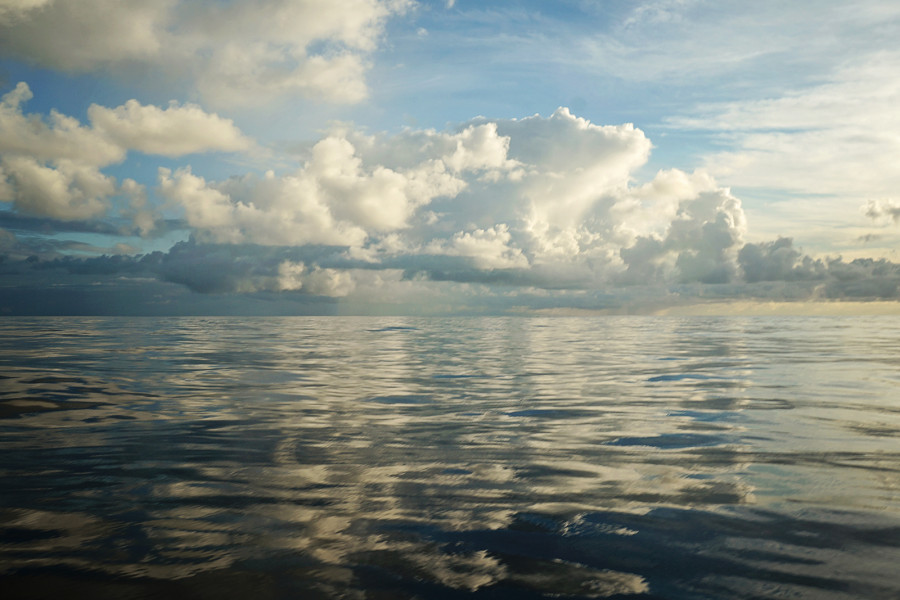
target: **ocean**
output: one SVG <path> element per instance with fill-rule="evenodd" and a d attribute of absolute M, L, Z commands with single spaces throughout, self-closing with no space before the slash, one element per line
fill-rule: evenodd
<path fill-rule="evenodd" d="M 5 318 L 0 319 L 0 576 L 4 598 L 435 598 L 900 599 L 900 318 L 887 317 L 227 318 Z"/>

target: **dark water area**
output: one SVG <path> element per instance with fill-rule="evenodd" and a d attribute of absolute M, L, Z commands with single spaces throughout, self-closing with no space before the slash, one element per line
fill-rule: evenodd
<path fill-rule="evenodd" d="M 896 599 L 900 592 L 900 319 L 889 317 L 837 318 L 607 318 L 145 318 L 0 318 L 0 587 L 3 598 L 423 598 L 456 599 L 617 598 L 716 599 L 735 598 Z"/>

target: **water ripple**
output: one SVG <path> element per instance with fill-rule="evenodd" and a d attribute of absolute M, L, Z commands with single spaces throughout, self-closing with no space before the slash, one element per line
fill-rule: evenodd
<path fill-rule="evenodd" d="M 76 595 L 358 598 L 398 597 L 887 598 L 900 596 L 894 565 L 900 558 L 900 413 L 895 398 L 900 352 L 900 321 L 893 319 L 718 319 L 642 318 L 558 319 L 116 319 L 0 319 L 0 475 L 0 572 L 13 597 L 46 597 L 62 586 Z"/>

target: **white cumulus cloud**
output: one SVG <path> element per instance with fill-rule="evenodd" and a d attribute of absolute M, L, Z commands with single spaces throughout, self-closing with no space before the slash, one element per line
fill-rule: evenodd
<path fill-rule="evenodd" d="M 510 247 L 511 236 L 507 225 L 499 224 L 491 228 L 455 233 L 449 241 L 435 241 L 425 250 L 430 253 L 466 257 L 471 259 L 474 266 L 479 269 L 527 268 L 529 264 L 521 249 Z"/>
<path fill-rule="evenodd" d="M 332 297 L 345 297 L 355 289 L 355 282 L 349 271 L 326 268 L 315 267 L 311 269 L 301 262 L 284 261 L 278 265 L 277 291 L 295 291 L 300 290 L 310 294 Z"/>
<path fill-rule="evenodd" d="M 132 215 L 136 228 L 145 233 L 152 229 L 145 195 L 135 182 L 126 180 L 120 187 L 112 176 L 103 173 L 103 168 L 122 162 L 130 150 L 173 157 L 195 152 L 236 151 L 251 148 L 253 143 L 229 120 L 204 111 L 196 105 L 171 105 L 165 109 L 141 104 L 133 99 L 114 109 L 92 104 L 88 110 L 89 125 L 84 125 L 74 118 L 52 110 L 47 119 L 23 111 L 24 104 L 33 97 L 29 86 L 23 82 L 0 98 L 0 201 L 11 202 L 16 210 L 26 214 L 64 220 L 79 220 L 100 217 L 112 207 L 111 197 L 118 194 L 132 199 L 131 207 L 125 211 Z"/>
<path fill-rule="evenodd" d="M 22 0 L 0 4 L 0 52 L 41 66 L 72 72 L 103 72 L 126 75 L 135 65 L 168 82 L 187 81 L 210 102 L 219 105 L 259 104 L 281 95 L 300 95 L 340 102 L 356 102 L 368 95 L 365 79 L 369 55 L 377 48 L 386 20 L 407 10 L 413 5 L 412 0 L 250 0 L 239 2 L 219 2 L 215 0 L 77 0 Z"/>
<path fill-rule="evenodd" d="M 0 155 L 6 157 L 15 155 L 24 156 L 41 161 L 70 160 L 97 166 L 103 166 L 121 161 L 125 157 L 126 149 L 94 128 L 84 126 L 74 118 L 52 110 L 46 121 L 38 115 L 30 115 L 23 112 L 23 105 L 34 96 L 28 85 L 21 81 L 14 89 L 0 98 Z"/>
<path fill-rule="evenodd" d="M 288 174 L 248 175 L 210 182 L 186 169 L 160 172 L 159 190 L 174 205 L 179 205 L 200 243 L 301 247 L 319 245 L 344 247 L 344 262 L 360 261 L 378 268 L 400 269 L 463 281 L 502 276 L 515 283 L 555 287 L 585 287 L 606 283 L 727 282 L 739 276 L 737 256 L 747 227 L 740 202 L 704 172 L 661 171 L 651 182 L 636 186 L 632 174 L 646 162 L 651 144 L 642 131 L 630 125 L 598 126 L 561 108 L 548 117 L 491 121 L 480 118 L 443 131 L 407 130 L 395 135 L 367 135 L 343 125 L 312 145 L 307 162 Z M 284 282 L 295 272 L 285 267 Z"/>
<path fill-rule="evenodd" d="M 131 99 L 121 106 L 111 109 L 94 104 L 88 108 L 88 117 L 97 132 L 125 148 L 172 157 L 213 150 L 222 151 L 238 151 L 248 149 L 252 144 L 231 121 L 205 111 L 197 105 L 189 104 L 181 106 L 174 103 L 164 109 L 150 105 L 141 105 L 137 100 Z"/>
<path fill-rule="evenodd" d="M 53 167 L 47 166 L 32 158 L 24 156 L 3 157 L 3 171 L 12 190 L 10 199 L 18 210 L 26 214 L 44 216 L 62 220 L 88 219 L 103 215 L 108 209 L 107 198 L 115 192 L 115 181 L 95 168 L 66 159 L 56 161 Z"/>
<path fill-rule="evenodd" d="M 360 247 L 368 240 L 412 227 L 422 209 L 438 198 L 453 199 L 469 186 L 468 178 L 475 179 L 489 172 L 501 177 L 517 164 L 505 158 L 508 138 L 499 137 L 495 125 L 465 127 L 460 133 L 425 132 L 420 134 L 406 134 L 386 140 L 349 131 L 335 131 L 312 146 L 310 159 L 296 170 L 280 176 L 270 173 L 263 177 L 248 175 L 219 182 L 207 182 L 184 168 L 175 172 L 161 171 L 160 188 L 165 197 L 183 208 L 188 222 L 205 239 L 218 242 L 276 245 L 327 244 Z M 378 159 L 388 159 L 391 164 L 384 164 Z"/>

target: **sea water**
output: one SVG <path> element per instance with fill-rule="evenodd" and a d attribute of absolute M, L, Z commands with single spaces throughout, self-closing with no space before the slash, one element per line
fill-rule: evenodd
<path fill-rule="evenodd" d="M 36 597 L 365 598 L 899 598 L 900 589 L 900 318 L 751 318 L 600 317 L 590 318 L 302 318 L 0 318 L 0 579 L 4 598 Z"/>

